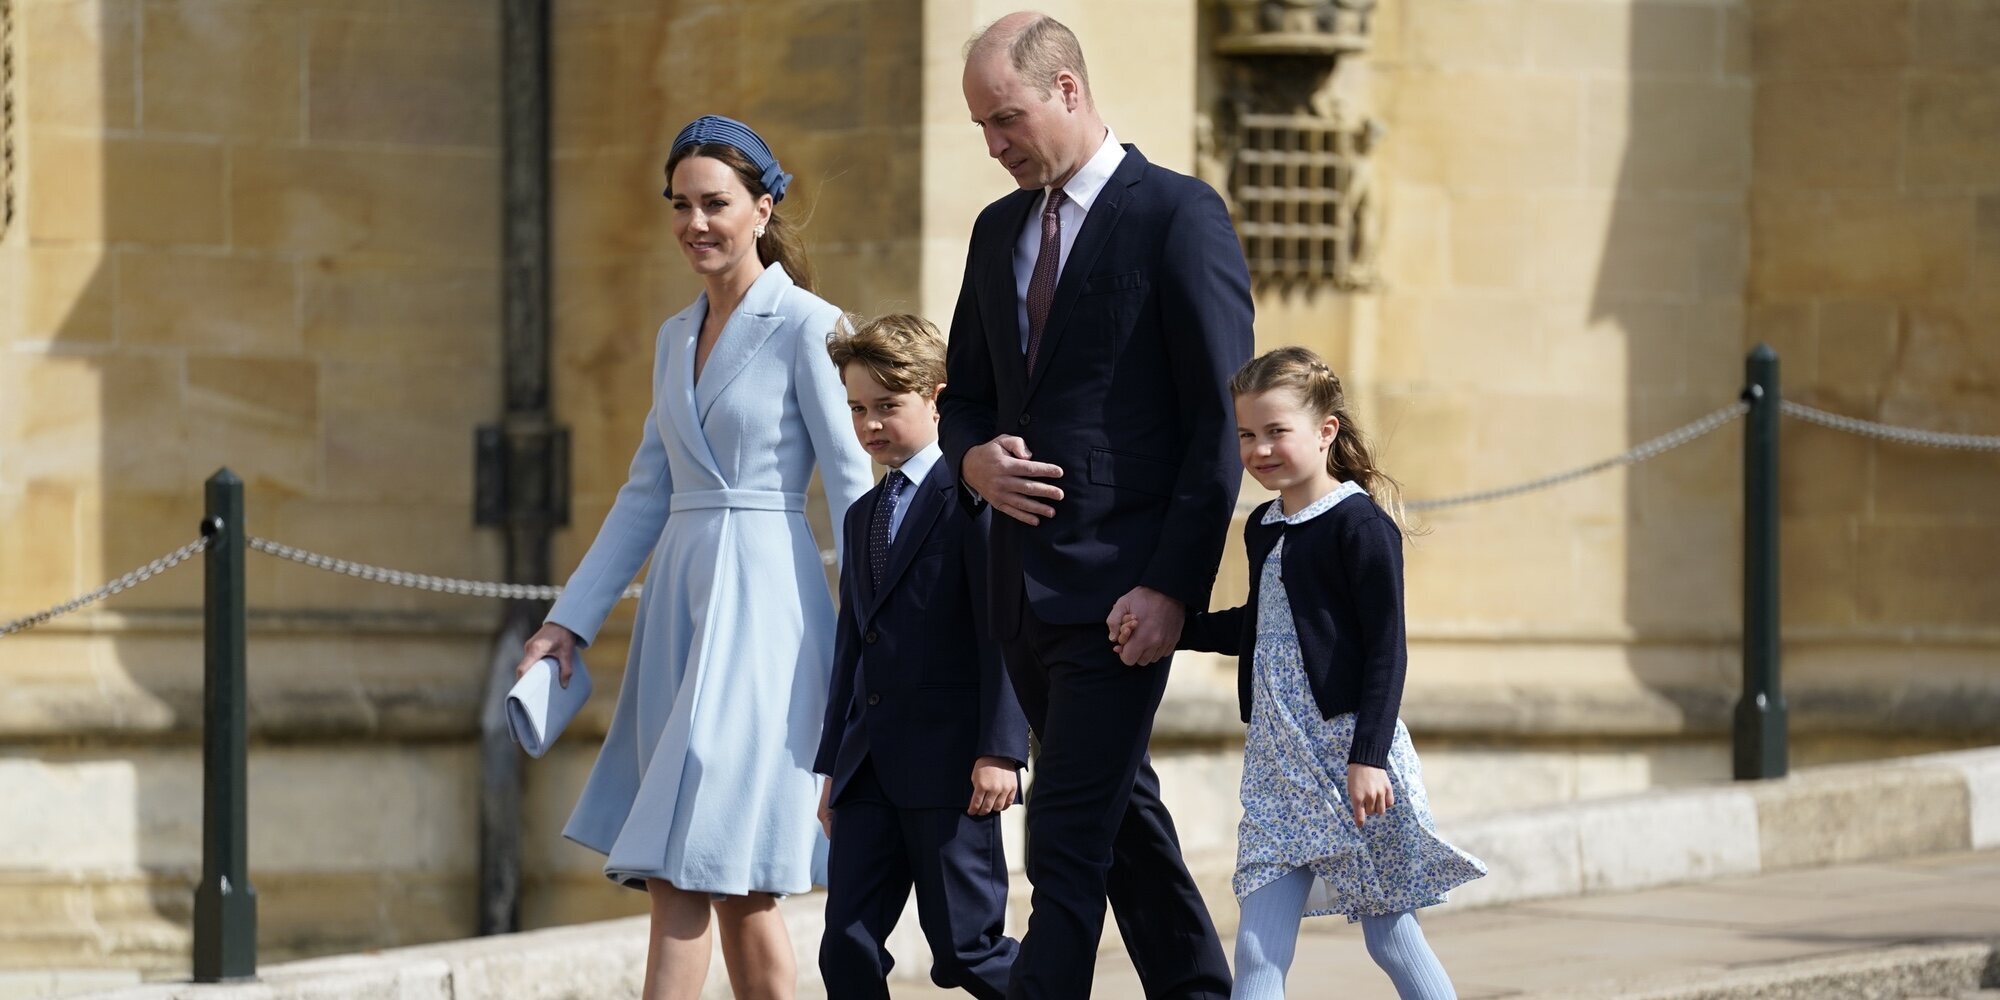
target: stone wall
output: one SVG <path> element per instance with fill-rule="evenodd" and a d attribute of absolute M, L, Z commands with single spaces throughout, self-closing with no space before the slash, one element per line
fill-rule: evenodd
<path fill-rule="evenodd" d="M 1841 414 L 1935 430 L 1992 434 L 2000 427 L 2000 75 L 2000 6 L 1959 0 L 1881 0 L 1827 3 L 1759 0 L 1750 6 L 1758 87 L 1750 221 L 1749 334 L 1779 348 L 1788 397 Z M 1962 726 L 1988 703 L 1965 696 L 1991 687 L 2000 658 L 2000 577 L 1992 569 L 2000 544 L 2000 466 L 1987 456 L 1878 443 L 1792 422 L 1784 435 L 1785 607 L 1794 635 L 1789 670 L 1833 685 L 1878 687 L 1882 674 L 1912 679 L 1937 725 Z M 1847 714 L 1882 714 L 1878 703 L 1841 705 Z"/>
<path fill-rule="evenodd" d="M 2000 229 L 1993 5 L 1972 0 L 1381 0 L 1353 90 L 1388 127 L 1375 165 L 1387 236 L 1374 291 L 1260 288 L 1258 346 L 1307 342 L 1343 369 L 1388 466 L 1418 498 L 1498 486 L 1598 459 L 1732 401 L 1750 342 L 1780 347 L 1792 397 L 1841 412 L 1945 430 L 1998 430 Z M 15 211 L 0 246 L 0 616 L 53 604 L 194 537 L 201 478 L 225 462 L 248 480 L 252 531 L 354 559 L 484 579 L 501 571 L 495 537 L 471 527 L 470 428 L 498 416 L 498 26 L 493 6 L 457 0 L 0 0 L 11 25 Z M 800 180 L 782 210 L 803 222 L 826 297 L 859 313 L 909 308 L 948 321 L 972 216 L 1011 186 L 965 119 L 958 50 L 971 31 L 1012 7 L 987 0 L 572 0 L 554 5 L 554 401 L 573 436 L 574 515 L 554 561 L 580 558 L 621 481 L 646 408 L 654 328 L 695 294 L 659 196 L 666 148 L 682 122 L 711 110 L 755 122 Z M 1412 673 L 1406 705 L 1446 816 L 1719 776 L 1737 665 L 1739 433 L 1734 428 L 1649 463 L 1519 499 L 1432 514 L 1410 550 Z M 254 557 L 252 855 L 272 956 L 463 935 L 473 926 L 474 727 L 495 607 L 360 583 Z M 0 788 L 0 965 L 184 967 L 198 837 L 199 570 L 187 567 L 96 610 L 0 643 Z M 1786 614 L 1800 763 L 1990 739 L 1996 644 L 1991 461 L 1890 447 L 1787 424 Z M 1071 0 L 1049 8 L 1082 36 L 1106 119 L 1157 163 L 1206 174 L 1199 137 L 1216 95 L 1202 5 Z M 591 655 L 602 694 L 556 754 L 527 768 L 528 924 L 634 913 L 642 897 L 607 885 L 593 855 L 557 836 L 608 717 L 625 650 L 622 616 Z M 1226 853 L 1233 835 L 1232 664 L 1187 657 L 1160 720 L 1161 767 L 1192 850 Z M 1245 584 L 1233 545 L 1216 602 L 1239 600 Z"/>
<path fill-rule="evenodd" d="M 195 537 L 203 477 L 226 463 L 247 481 L 251 531 L 361 560 L 482 578 L 498 570 L 498 545 L 470 525 L 469 427 L 497 415 L 497 21 L 490 5 L 466 3 L 23 0 L 11 3 L 16 209 L 0 254 L 0 606 L 13 613 L 59 602 Z M 265 742 L 252 758 L 254 854 L 268 895 L 266 931 L 275 950 L 326 947 L 314 925 L 354 945 L 464 927 L 473 868 L 462 834 L 475 782 L 462 738 L 474 716 L 491 610 L 417 592 L 375 588 L 264 560 L 251 569 L 253 726 Z M 199 838 L 199 568 L 184 568 L 93 611 L 0 646 L 0 766 L 12 798 L 0 825 L 0 952 L 7 963 L 182 965 Z"/>

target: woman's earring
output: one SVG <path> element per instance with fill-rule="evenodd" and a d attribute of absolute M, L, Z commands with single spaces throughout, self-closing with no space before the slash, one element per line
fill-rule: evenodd
<path fill-rule="evenodd" d="M 753 231 L 753 237 L 761 239 L 765 234 L 765 225 L 759 224 Z"/>

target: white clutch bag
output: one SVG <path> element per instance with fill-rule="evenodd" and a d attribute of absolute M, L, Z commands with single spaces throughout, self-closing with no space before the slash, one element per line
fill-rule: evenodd
<path fill-rule="evenodd" d="M 587 700 L 592 690 L 591 680 L 579 652 L 572 654 L 573 671 L 567 688 L 559 683 L 559 665 L 553 657 L 546 657 L 536 662 L 517 682 L 506 697 L 505 712 L 510 735 L 532 758 L 542 757 Z"/>

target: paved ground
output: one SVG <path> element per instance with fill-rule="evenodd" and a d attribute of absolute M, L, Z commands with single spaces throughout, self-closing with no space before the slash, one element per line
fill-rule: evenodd
<path fill-rule="evenodd" d="M 2000 852 L 1977 852 L 1761 876 L 1683 887 L 1432 914 L 1424 920 L 1427 934 L 1452 975 L 1463 1000 L 1511 997 L 1556 990 L 1587 990 L 1593 983 L 1681 981 L 1701 974 L 1913 942 L 2000 941 Z M 1393 1000 L 1394 992 L 1365 955 L 1358 928 L 1337 917 L 1308 920 L 1287 992 L 1294 998 L 1336 997 L 1342 1000 Z M 1121 1000 L 1143 995 L 1122 950 L 1104 953 L 1093 997 Z M 929 988 L 901 987 L 897 998 L 945 995 Z"/>

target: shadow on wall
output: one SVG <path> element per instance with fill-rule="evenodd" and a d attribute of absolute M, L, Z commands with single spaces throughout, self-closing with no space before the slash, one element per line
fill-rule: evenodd
<path fill-rule="evenodd" d="M 1623 12 L 1629 17 L 1623 79 L 1591 80 L 1586 100 L 1587 182 L 1602 189 L 1607 215 L 1601 263 L 1590 288 L 1589 333 L 1621 337 L 1626 363 L 1627 441 L 1644 441 L 1734 402 L 1742 383 L 1744 281 L 1749 249 L 1746 208 L 1751 169 L 1753 84 L 1748 58 L 1748 0 L 1709 4 L 1639 0 L 1592 14 Z M 1733 424 L 1700 441 L 1632 468 L 1625 493 L 1624 619 L 1637 639 L 1627 645 L 1628 664 L 1638 679 L 1676 708 L 1689 735 L 1726 737 L 1739 685 L 1741 424 Z"/>
<path fill-rule="evenodd" d="M 458 576 L 493 579 L 500 564 L 497 539 L 471 526 L 470 427 L 497 414 L 497 16 L 448 3 L 367 8 L 330 2 L 251 8 L 99 1 L 23 6 L 18 33 L 34 130 L 24 144 L 28 201 L 21 212 L 35 297 L 50 305 L 28 407 L 50 432 L 29 442 L 27 493 L 73 512 L 77 590 L 128 570 L 196 536 L 205 477 L 226 464 L 247 482 L 249 531 L 348 558 Z M 477 762 L 470 747 L 494 607 L 375 586 L 249 555 L 249 601 L 258 613 L 251 631 L 251 854 L 267 959 L 464 934 L 472 926 Z M 184 973 L 200 847 L 200 562 L 117 598 L 108 631 L 59 630 L 69 683 L 50 687 L 50 743 L 29 750 L 50 767 L 97 776 L 70 822 L 83 827 L 42 876 L 102 898 L 55 962 L 138 965 L 155 973 Z"/>

